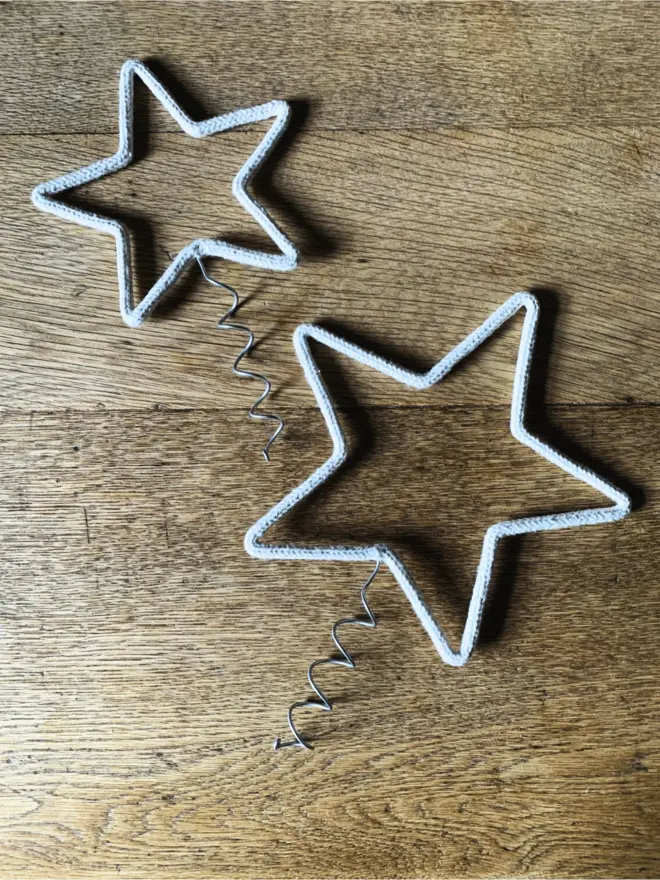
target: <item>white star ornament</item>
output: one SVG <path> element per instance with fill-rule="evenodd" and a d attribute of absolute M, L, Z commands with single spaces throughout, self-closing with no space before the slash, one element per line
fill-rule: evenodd
<path fill-rule="evenodd" d="M 122 318 L 129 327 L 139 327 L 190 263 L 200 257 L 215 257 L 261 268 L 285 271 L 297 268 L 298 252 L 290 240 L 280 230 L 264 209 L 247 191 L 247 185 L 272 150 L 285 129 L 290 117 L 289 105 L 280 99 L 195 122 L 186 114 L 163 85 L 143 63 L 137 60 L 127 60 L 121 68 L 119 84 L 119 145 L 115 154 L 37 186 L 32 193 L 32 200 L 36 207 L 62 218 L 110 234 L 115 238 L 119 291 L 119 307 Z M 264 137 L 234 178 L 232 186 L 233 195 L 280 249 L 275 254 L 238 246 L 218 239 L 200 238 L 189 243 L 174 258 L 143 299 L 136 305 L 131 260 L 130 237 L 127 227 L 119 221 L 63 203 L 56 198 L 67 191 L 115 172 L 127 166 L 134 159 L 134 80 L 137 75 L 185 132 L 192 137 L 200 138 L 248 124 L 270 119 L 274 120 Z"/>
<path fill-rule="evenodd" d="M 245 548 L 254 558 L 271 559 L 382 563 L 387 565 L 405 594 L 442 660 L 452 666 L 463 666 L 470 656 L 477 640 L 498 544 L 505 537 L 549 530 L 612 522 L 624 517 L 632 510 L 629 496 L 591 470 L 577 463 L 529 432 L 525 424 L 525 412 L 531 364 L 540 310 L 537 298 L 529 292 L 518 292 L 504 303 L 481 325 L 427 372 L 418 373 L 397 365 L 314 325 L 300 325 L 294 333 L 294 346 L 306 378 L 313 391 L 333 442 L 332 455 L 315 472 L 289 493 L 250 528 L 245 537 Z M 399 557 L 383 543 L 366 546 L 306 546 L 262 543 L 265 533 L 330 477 L 347 461 L 347 444 L 326 386 L 310 351 L 309 340 L 318 342 L 414 389 L 425 390 L 439 382 L 519 310 L 525 312 L 514 378 L 510 422 L 511 433 L 516 439 L 565 472 L 598 491 L 611 501 L 612 505 L 508 520 L 491 525 L 486 532 L 460 646 L 457 651 L 451 648 L 444 633 L 425 604 L 408 569 Z"/>

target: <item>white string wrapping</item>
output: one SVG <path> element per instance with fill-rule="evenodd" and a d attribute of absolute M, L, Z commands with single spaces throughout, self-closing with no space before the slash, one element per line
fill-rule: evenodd
<path fill-rule="evenodd" d="M 261 268 L 286 271 L 296 268 L 298 261 L 298 251 L 258 202 L 247 193 L 247 185 L 280 138 L 290 119 L 290 108 L 286 101 L 278 100 L 216 116 L 197 122 L 189 117 L 150 70 L 139 60 L 127 60 L 121 68 L 119 83 L 119 144 L 115 154 L 37 186 L 32 193 L 32 200 L 36 207 L 62 218 L 109 234 L 115 237 L 119 291 L 119 306 L 122 319 L 131 327 L 139 327 L 190 263 L 198 257 L 215 257 Z M 186 133 L 196 139 L 249 124 L 270 119 L 274 120 L 264 137 L 235 176 L 232 186 L 233 195 L 275 243 L 280 252 L 275 254 L 242 247 L 217 239 L 196 239 L 181 250 L 142 300 L 136 305 L 132 270 L 129 231 L 121 222 L 84 210 L 67 205 L 54 198 L 66 191 L 125 168 L 134 159 L 134 80 L 137 75 Z"/>
<path fill-rule="evenodd" d="M 314 393 L 333 442 L 333 451 L 330 458 L 251 527 L 245 537 L 245 548 L 250 555 L 264 559 L 273 559 L 354 562 L 359 561 L 380 562 L 387 565 L 407 597 L 442 660 L 451 666 L 462 666 L 468 661 L 476 642 L 490 582 L 497 545 L 502 538 L 534 532 L 616 521 L 626 516 L 632 510 L 629 496 L 591 470 L 577 463 L 529 432 L 525 425 L 525 412 L 531 364 L 540 310 L 537 298 L 529 292 L 518 292 L 497 309 L 488 319 L 427 372 L 419 373 L 401 367 L 315 325 L 300 325 L 294 333 L 294 346 L 306 378 Z M 314 340 L 414 389 L 425 390 L 436 384 L 522 308 L 525 313 L 515 371 L 509 429 L 514 437 L 557 467 L 600 492 L 614 503 L 610 506 L 576 510 L 555 514 L 519 518 L 496 523 L 487 528 L 459 650 L 453 650 L 423 600 L 408 569 L 397 555 L 384 544 L 365 546 L 300 546 L 288 544 L 266 544 L 261 541 L 266 532 L 338 470 L 347 460 L 347 444 L 326 386 L 310 351 L 309 340 Z"/>

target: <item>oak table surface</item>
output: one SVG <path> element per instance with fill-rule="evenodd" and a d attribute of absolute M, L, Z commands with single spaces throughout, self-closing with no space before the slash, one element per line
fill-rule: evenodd
<path fill-rule="evenodd" d="M 660 475 L 660 51 L 660 2 L 417 3 L 151 2 L 0 3 L 0 531 L 2 535 L 0 723 L 0 878 L 8 880 L 277 878 L 660 877 Z M 291 333 L 300 321 L 319 321 L 414 367 L 427 369 L 519 288 L 538 291 L 543 320 L 529 415 L 539 434 L 630 491 L 636 509 L 621 523 L 526 537 L 502 547 L 479 646 L 465 669 L 444 666 L 389 573 L 379 576 L 370 594 L 379 627 L 347 635 L 358 669 L 320 672 L 336 710 L 299 715 L 316 749 L 272 751 L 273 736 L 286 734 L 286 708 L 307 695 L 307 663 L 328 653 L 332 622 L 358 611 L 365 566 L 253 561 L 242 550 L 248 526 L 328 456 L 331 443 L 291 348 Z M 31 187 L 115 150 L 117 73 L 126 57 L 146 59 L 198 118 L 279 97 L 293 102 L 293 127 L 253 188 L 303 252 L 299 270 L 284 275 L 210 261 L 213 272 L 247 298 L 239 314 L 261 339 L 252 361 L 276 383 L 271 405 L 288 423 L 267 467 L 260 458 L 264 427 L 246 420 L 255 389 L 229 372 L 241 341 L 214 328 L 228 302 L 193 270 L 143 328 L 131 331 L 119 320 L 113 240 L 34 210 Z M 409 562 L 434 613 L 455 643 L 460 634 L 485 528 L 501 518 L 599 504 L 598 496 L 517 443 L 508 432 L 509 400 L 521 323 L 519 316 L 442 385 L 417 395 L 339 356 L 319 355 L 353 448 L 351 464 L 320 494 L 277 527 L 277 535 L 298 541 L 388 541 Z M 261 247 L 265 237 L 231 197 L 230 180 L 264 132 L 259 125 L 194 142 L 137 86 L 139 161 L 70 197 L 128 222 L 133 235 L 140 290 L 145 290 L 192 237 L 219 236 Z"/>

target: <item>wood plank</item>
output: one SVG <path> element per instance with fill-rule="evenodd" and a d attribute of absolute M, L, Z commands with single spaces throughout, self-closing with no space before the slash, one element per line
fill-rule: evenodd
<path fill-rule="evenodd" d="M 487 125 L 646 124 L 659 119 L 655 85 L 660 78 L 660 9 L 655 2 L 397 3 L 207 3 L 186 1 L 167 3 L 5 3 L 1 4 L 0 75 L 3 86 L 0 107 L 1 130 L 6 133 L 116 131 L 116 83 L 118 70 L 126 57 L 156 58 L 191 95 L 198 110 L 209 113 L 280 97 L 308 100 L 314 125 L 326 129 L 436 128 L 449 125 Z"/>
<path fill-rule="evenodd" d="M 518 288 L 546 287 L 547 336 L 552 338 L 548 394 L 549 402 L 659 402 L 659 260 L 654 231 L 660 222 L 660 193 L 654 179 L 660 160 L 660 129 L 566 130 L 426 133 L 300 133 L 258 190 L 304 253 L 301 268 L 293 273 L 272 273 L 216 263 L 213 270 L 248 299 L 238 315 L 262 337 L 255 361 L 282 389 L 281 405 L 293 406 L 310 401 L 289 340 L 296 325 L 304 321 L 329 321 L 423 368 L 436 361 Z M 0 206 L 6 219 L 0 250 L 3 293 L 0 303 L 0 405 L 11 408 L 189 406 L 245 406 L 254 390 L 232 378 L 228 367 L 243 341 L 215 331 L 215 322 L 227 303 L 194 272 L 180 285 L 171 308 L 162 308 L 143 330 L 124 328 L 118 313 L 113 239 L 35 211 L 28 198 L 31 187 L 37 182 L 108 153 L 114 148 L 114 135 L 103 136 L 2 138 L 5 173 L 0 181 Z M 145 290 L 167 265 L 168 255 L 199 235 L 219 235 L 261 246 L 265 237 L 230 195 L 230 180 L 261 133 L 256 130 L 197 141 L 182 135 L 152 134 L 146 159 L 81 191 L 78 198 L 130 221 L 136 232 L 138 276 Z M 449 402 L 505 402 L 510 391 L 512 345 L 495 350 L 484 375 L 471 371 L 447 389 Z M 369 373 L 361 388 L 372 403 L 389 403 L 392 383 L 377 383 Z"/>
<path fill-rule="evenodd" d="M 305 694 L 305 664 L 328 649 L 330 623 L 355 609 L 363 567 L 259 563 L 242 553 L 242 533 L 251 520 L 320 461 L 328 445 L 320 419 L 300 410 L 293 418 L 296 455 L 278 456 L 263 472 L 241 412 L 99 413 L 3 414 L 0 420 L 0 526 L 3 537 L 3 711 L 0 717 L 0 848 L 5 876 L 161 878 L 495 876 L 657 876 L 660 838 L 658 698 L 658 506 L 648 503 L 623 523 L 526 538 L 506 559 L 513 581 L 500 580 L 486 640 L 463 671 L 443 666 L 390 577 L 380 577 L 371 597 L 381 623 L 376 631 L 349 636 L 358 658 L 358 670 L 329 672 L 324 679 L 337 702 L 333 715 L 310 714 L 306 729 L 317 736 L 315 753 L 272 753 L 271 737 L 283 731 L 287 703 Z M 366 424 L 345 413 L 364 451 L 356 467 L 284 530 L 291 539 L 383 537 L 414 550 L 412 560 L 436 612 L 454 637 L 460 626 L 484 527 L 499 516 L 591 503 L 593 495 L 508 438 L 506 407 L 367 409 Z M 555 409 L 552 429 L 654 498 L 658 491 L 659 421 L 656 408 L 579 406 Z"/>
<path fill-rule="evenodd" d="M 1 537 L 0 877 L 33 880 L 388 877 L 644 877 L 660 875 L 658 564 L 658 257 L 660 133 L 655 85 L 659 71 L 660 4 L 649 2 L 393 3 L 149 2 L 0 3 L 0 272 L 0 531 Z M 546 311 L 530 416 L 542 435 L 630 489 L 638 509 L 623 523 L 526 538 L 503 549 L 481 645 L 462 671 L 443 666 L 394 581 L 382 574 L 371 590 L 379 628 L 348 635 L 358 670 L 326 670 L 322 678 L 337 709 L 302 715 L 315 752 L 272 752 L 290 701 L 306 697 L 306 664 L 329 651 L 331 623 L 357 610 L 364 567 L 257 562 L 242 550 L 245 528 L 329 454 L 329 439 L 291 352 L 290 336 L 298 322 L 320 320 L 412 365 L 428 367 L 518 288 L 539 287 Z M 213 263 L 215 274 L 249 297 L 239 314 L 262 338 L 253 362 L 273 377 L 287 428 L 267 468 L 259 456 L 265 429 L 246 420 L 255 387 L 228 372 L 238 340 L 213 328 L 225 303 L 192 273 L 147 328 L 132 332 L 119 320 L 112 241 L 35 211 L 28 198 L 34 184 L 115 150 L 117 70 L 132 55 L 150 60 L 199 117 L 281 96 L 294 101 L 293 129 L 257 191 L 304 252 L 300 271 L 284 276 Z M 499 518 L 598 503 L 593 493 L 531 454 L 508 435 L 508 404 L 520 319 L 439 388 L 417 396 L 338 358 L 321 357 L 354 449 L 353 466 L 278 530 L 288 540 L 388 541 L 402 553 L 454 644 L 460 634 L 485 528 Z M 138 90 L 139 163 L 75 197 L 131 220 L 139 250 L 138 271 L 144 288 L 165 266 L 168 254 L 202 233 L 262 245 L 258 230 L 230 197 L 230 180 L 261 134 L 257 127 L 195 143 Z"/>

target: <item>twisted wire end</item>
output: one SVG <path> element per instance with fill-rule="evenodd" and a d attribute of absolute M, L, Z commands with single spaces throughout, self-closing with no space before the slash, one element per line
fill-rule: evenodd
<path fill-rule="evenodd" d="M 340 657 L 331 657 L 314 660 L 308 667 L 307 677 L 310 686 L 316 696 L 306 700 L 295 702 L 289 707 L 287 715 L 288 726 L 294 738 L 289 741 L 283 741 L 278 735 L 274 742 L 274 750 L 291 747 L 298 747 L 309 751 L 314 748 L 298 729 L 293 719 L 293 714 L 296 709 L 309 708 L 318 708 L 324 711 L 332 711 L 332 703 L 314 680 L 313 673 L 316 667 L 323 665 L 341 666 L 355 670 L 356 664 L 351 654 L 344 646 L 340 640 L 337 632 L 340 627 L 346 625 L 357 625 L 370 628 L 376 628 L 377 620 L 367 601 L 366 593 L 379 571 L 381 561 L 377 561 L 374 569 L 362 587 L 360 594 L 361 603 L 365 611 L 365 615 L 357 617 L 341 619 L 334 624 L 331 631 L 331 637 Z"/>
<path fill-rule="evenodd" d="M 232 297 L 232 304 L 217 322 L 217 329 L 241 332 L 248 337 L 247 343 L 237 356 L 232 366 L 232 371 L 235 375 L 245 378 L 261 381 L 264 386 L 264 390 L 251 406 L 248 414 L 250 418 L 254 420 L 276 422 L 277 426 L 262 450 L 262 454 L 266 462 L 270 462 L 269 449 L 285 427 L 285 423 L 278 415 L 259 411 L 260 406 L 270 394 L 273 384 L 262 374 L 239 367 L 243 358 L 250 354 L 255 345 L 255 337 L 253 331 L 247 326 L 230 321 L 240 305 L 240 300 L 236 290 L 226 283 L 217 281 L 208 274 L 202 258 L 198 255 L 197 260 L 204 279 L 214 286 L 228 291 Z"/>

